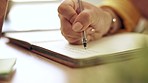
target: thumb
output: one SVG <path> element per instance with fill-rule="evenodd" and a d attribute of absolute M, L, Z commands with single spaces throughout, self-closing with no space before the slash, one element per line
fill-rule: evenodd
<path fill-rule="evenodd" d="M 88 26 L 89 27 L 91 23 L 92 18 L 91 20 L 91 16 L 90 13 L 86 10 L 84 10 L 80 13 L 79 14 L 74 21 L 72 28 L 74 31 L 79 32 L 86 30 Z"/>

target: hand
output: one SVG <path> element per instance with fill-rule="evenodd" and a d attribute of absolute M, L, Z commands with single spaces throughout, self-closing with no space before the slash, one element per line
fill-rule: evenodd
<path fill-rule="evenodd" d="M 86 2 L 82 2 L 83 4 L 84 10 L 78 14 L 78 5 L 77 0 L 64 0 L 60 5 L 58 9 L 60 21 L 61 21 L 61 32 L 65 38 L 70 42 L 68 43 L 75 44 L 82 44 L 81 41 L 81 33 L 82 31 L 86 31 L 87 37 L 87 41 L 89 42 L 94 40 L 99 39 L 105 35 L 109 30 L 111 25 L 112 19 L 112 17 L 110 13 L 106 11 L 101 8 L 95 6 L 91 4 Z"/>

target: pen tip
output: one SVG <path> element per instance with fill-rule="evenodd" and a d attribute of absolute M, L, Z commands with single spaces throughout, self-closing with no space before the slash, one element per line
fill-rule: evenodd
<path fill-rule="evenodd" d="M 87 47 L 87 43 L 83 43 L 84 49 L 88 48 Z"/>

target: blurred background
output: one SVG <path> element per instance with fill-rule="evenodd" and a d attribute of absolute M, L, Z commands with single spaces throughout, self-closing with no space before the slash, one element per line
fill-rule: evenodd
<path fill-rule="evenodd" d="M 6 31 L 14 31 L 31 30 L 36 30 L 53 29 L 58 29 L 60 28 L 60 24 L 58 16 L 57 9 L 62 0 L 9 0 L 9 4 L 7 14 L 6 19 L 3 26 L 3 32 Z M 87 1 L 92 3 L 93 4 L 98 3 L 102 0 L 84 0 Z"/>

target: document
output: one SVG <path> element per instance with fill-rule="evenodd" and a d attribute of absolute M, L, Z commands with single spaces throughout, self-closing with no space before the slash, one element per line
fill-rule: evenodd
<path fill-rule="evenodd" d="M 47 31 L 31 32 L 5 33 L 5 38 L 6 36 L 9 40 L 9 42 L 20 46 L 25 48 L 40 55 L 50 59 L 52 60 L 68 66 L 77 68 L 80 67 L 86 67 L 91 66 L 108 63 L 119 61 L 128 60 L 126 59 L 131 59 L 141 54 L 138 53 L 144 53 L 145 50 L 142 49 L 145 49 L 147 47 L 147 43 L 146 41 L 148 40 L 147 35 L 142 34 L 138 33 L 121 33 L 109 36 L 104 37 L 101 39 L 91 42 L 88 43 L 87 49 L 85 49 L 84 50 L 83 45 L 73 45 L 69 44 L 61 34 L 60 30 L 51 31 Z"/>

